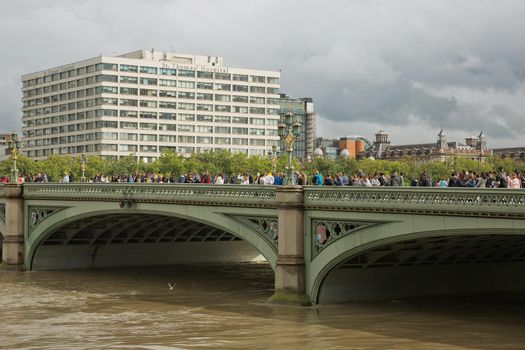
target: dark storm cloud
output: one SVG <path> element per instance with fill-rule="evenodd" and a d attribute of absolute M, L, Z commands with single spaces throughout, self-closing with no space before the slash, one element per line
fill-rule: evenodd
<path fill-rule="evenodd" d="M 44 1 L 3 1 L 0 14 L 0 91 L 2 98 L 0 109 L 1 129 L 8 131 L 20 127 L 20 75 L 102 54 L 113 55 L 144 48 L 153 48 L 188 53 L 224 56 L 227 65 L 282 71 L 281 90 L 297 97 L 312 96 L 318 112 L 328 122 L 344 121 L 342 134 L 362 132 L 352 128 L 355 123 L 397 128 L 415 121 L 422 124 L 422 131 L 442 125 L 446 128 L 470 134 L 482 126 L 492 143 L 518 142 L 524 119 L 523 93 L 525 81 L 525 31 L 522 24 L 525 13 L 525 3 L 519 0 L 411 1 L 210 1 L 113 1 L 48 0 Z M 456 94 L 454 89 L 460 89 L 463 94 Z M 402 140 L 404 135 L 397 135 L 395 139 Z"/>

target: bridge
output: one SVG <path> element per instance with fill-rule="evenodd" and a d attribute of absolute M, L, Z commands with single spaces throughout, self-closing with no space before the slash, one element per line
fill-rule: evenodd
<path fill-rule="evenodd" d="M 275 293 L 272 300 L 310 304 L 406 297 L 435 294 L 470 293 L 525 289 L 525 190 L 500 189 L 438 188 L 287 187 L 177 184 L 93 184 L 92 183 L 50 184 L 3 184 L 0 199 L 0 233 L 3 240 L 2 259 L 4 265 L 30 270 L 35 270 L 201 263 L 267 261 L 275 273 Z"/>

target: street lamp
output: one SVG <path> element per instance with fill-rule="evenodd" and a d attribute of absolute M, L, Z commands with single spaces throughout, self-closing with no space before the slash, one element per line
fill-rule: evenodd
<path fill-rule="evenodd" d="M 278 134 L 283 142 L 286 146 L 286 150 L 288 154 L 288 160 L 286 168 L 286 177 L 285 186 L 292 186 L 296 185 L 294 173 L 294 169 L 292 164 L 292 160 L 293 144 L 298 138 L 300 134 L 300 123 L 296 120 L 294 115 L 289 109 L 283 118 L 284 123 L 280 123 L 278 126 Z"/>
<path fill-rule="evenodd" d="M 275 174 L 275 172 L 277 161 L 277 149 L 278 149 L 277 145 L 273 145 L 272 144 L 271 149 L 269 152 L 269 157 L 271 161 L 272 166 L 272 170 Z"/>
<path fill-rule="evenodd" d="M 81 182 L 86 182 L 85 172 L 86 168 L 87 159 L 85 155 L 83 154 L 81 154 L 80 158 L 81 174 L 82 172 L 81 178 Z"/>
<path fill-rule="evenodd" d="M 18 173 L 17 164 L 18 155 L 20 147 L 20 142 L 18 138 L 18 134 L 12 132 L 10 140 L 8 142 L 8 146 L 11 150 L 11 158 L 13 162 L 13 166 L 11 170 L 11 183 L 18 183 Z"/>

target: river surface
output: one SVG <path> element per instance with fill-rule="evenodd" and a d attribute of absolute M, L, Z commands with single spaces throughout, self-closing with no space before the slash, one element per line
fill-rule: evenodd
<path fill-rule="evenodd" d="M 0 349 L 275 349 L 525 349 L 525 295 L 491 295 L 455 298 L 432 298 L 308 307 L 277 306 L 264 303 L 272 293 L 273 273 L 267 264 L 229 264 L 225 265 L 198 265 L 187 267 L 161 267 L 39 272 L 20 272 L 0 271 Z M 174 284 L 173 290 L 169 288 L 168 283 Z"/>

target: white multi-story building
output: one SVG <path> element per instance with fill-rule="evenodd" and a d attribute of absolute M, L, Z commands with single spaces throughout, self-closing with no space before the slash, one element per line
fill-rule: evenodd
<path fill-rule="evenodd" d="M 23 132 L 22 147 L 26 155 L 33 158 L 45 158 L 51 155 L 97 155 L 105 157 L 119 157 L 132 155 L 146 162 L 154 161 L 164 150 L 170 149 L 186 156 L 195 152 L 226 150 L 254 155 L 264 155 L 278 142 L 277 127 L 279 120 L 279 72 L 225 67 L 221 57 L 187 55 L 150 50 L 141 50 L 114 57 L 101 56 L 22 76 Z"/>

